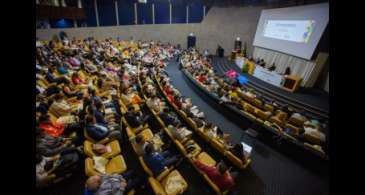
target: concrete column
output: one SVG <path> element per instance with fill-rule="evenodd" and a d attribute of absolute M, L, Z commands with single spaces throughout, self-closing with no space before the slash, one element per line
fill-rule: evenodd
<path fill-rule="evenodd" d="M 115 1 L 115 13 L 117 26 L 119 26 L 119 16 L 118 11 L 119 13 L 118 8 L 118 3 L 119 2 Z"/>
<path fill-rule="evenodd" d="M 138 24 L 138 16 L 137 3 L 134 3 L 134 12 L 135 20 L 135 24 Z"/>
<path fill-rule="evenodd" d="M 97 0 L 94 0 L 94 4 L 96 19 L 97 27 L 101 26 L 99 24 L 99 17 L 97 4 Z"/>
<path fill-rule="evenodd" d="M 186 6 L 186 22 L 188 25 L 189 21 L 189 6 Z"/>
<path fill-rule="evenodd" d="M 155 8 L 153 3 L 152 5 L 152 16 L 153 24 L 155 24 Z"/>
<path fill-rule="evenodd" d="M 170 2 L 169 7 L 169 12 L 170 24 L 172 24 L 172 5 Z"/>

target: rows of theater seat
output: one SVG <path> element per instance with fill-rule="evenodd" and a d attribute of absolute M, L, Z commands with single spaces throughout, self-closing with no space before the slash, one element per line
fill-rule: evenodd
<path fill-rule="evenodd" d="M 238 110 L 240 114 L 244 116 L 253 122 L 258 124 L 273 131 L 280 137 L 288 140 L 296 144 L 316 152 L 320 154 L 321 157 L 326 156 L 325 152 L 326 148 L 326 138 L 324 132 L 328 130 L 326 123 L 321 120 L 322 124 L 318 120 L 305 117 L 305 113 L 296 111 L 289 107 L 280 107 L 274 102 L 266 102 L 263 98 L 258 96 L 254 90 L 244 85 L 239 84 L 238 80 L 230 78 L 226 76 L 222 77 L 215 75 L 212 67 L 207 60 L 194 50 L 184 52 L 181 58 L 182 67 L 185 74 L 199 84 L 199 86 L 219 100 L 220 103 L 228 107 L 233 107 Z"/>

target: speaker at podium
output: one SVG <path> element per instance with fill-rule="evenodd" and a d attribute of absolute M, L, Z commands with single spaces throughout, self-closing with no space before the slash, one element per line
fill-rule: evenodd
<path fill-rule="evenodd" d="M 196 46 L 196 38 L 194 34 L 192 33 L 191 32 L 187 38 L 187 49 L 192 48 Z"/>

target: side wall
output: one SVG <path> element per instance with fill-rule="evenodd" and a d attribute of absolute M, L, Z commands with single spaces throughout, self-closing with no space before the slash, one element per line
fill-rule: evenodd
<path fill-rule="evenodd" d="M 144 25 L 113 26 L 111 27 L 92 27 L 76 28 L 54 29 L 37 29 L 36 34 L 39 39 L 43 40 L 47 40 L 51 39 L 52 35 L 61 31 L 62 30 L 66 32 L 69 37 L 75 37 L 79 39 L 92 36 L 97 39 L 102 39 L 110 37 L 114 38 L 119 37 L 122 39 L 128 39 L 133 36 L 134 40 L 160 40 L 164 42 L 170 42 L 176 44 L 180 44 L 184 47 L 186 47 L 188 34 L 192 32 L 197 36 L 197 47 L 201 50 L 208 49 L 211 53 L 215 53 L 218 43 L 225 49 L 225 55 L 229 55 L 234 46 L 234 41 L 236 37 L 240 37 L 242 41 L 247 43 L 248 52 L 249 56 L 253 53 L 252 44 L 256 30 L 261 11 L 265 7 L 249 6 L 247 7 L 212 7 L 201 23 L 195 24 L 166 24 Z"/>

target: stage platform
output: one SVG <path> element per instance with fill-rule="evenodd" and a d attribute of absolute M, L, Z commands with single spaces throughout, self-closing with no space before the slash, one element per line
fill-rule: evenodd
<path fill-rule="evenodd" d="M 294 93 L 289 92 L 279 87 L 272 85 L 253 76 L 248 74 L 243 73 L 237 65 L 233 61 L 229 61 L 227 57 L 221 58 L 214 56 L 212 61 L 214 70 L 216 70 L 217 74 L 221 75 L 228 70 L 232 69 L 247 77 L 248 81 L 249 80 L 247 85 L 252 88 L 264 95 L 269 101 L 273 99 L 280 104 L 287 104 L 291 105 L 295 108 L 304 110 L 308 112 L 311 117 L 317 117 L 319 116 L 328 119 L 329 117 L 329 95 L 325 91 L 317 89 L 311 89 L 301 88 Z"/>

